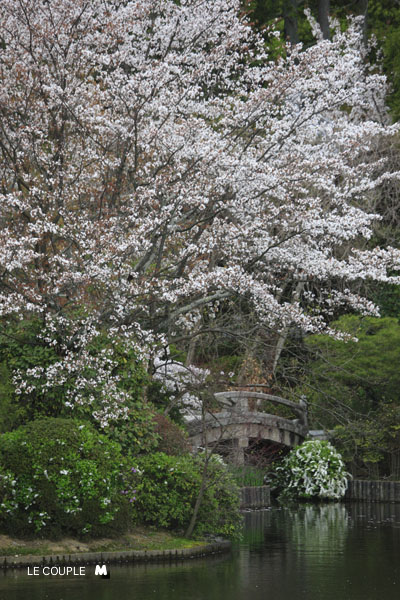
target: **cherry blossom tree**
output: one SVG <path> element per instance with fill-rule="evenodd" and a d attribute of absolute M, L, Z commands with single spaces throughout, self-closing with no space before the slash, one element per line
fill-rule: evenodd
<path fill-rule="evenodd" d="M 374 165 L 362 159 L 376 140 L 394 136 L 398 128 L 388 123 L 384 103 L 385 79 L 366 65 L 360 23 L 352 20 L 347 31 L 324 40 L 317 24 L 312 22 L 318 42 L 307 50 L 293 45 L 279 60 L 271 61 L 263 40 L 253 32 L 237 0 L 3 0 L 0 4 L 0 270 L 0 314 L 4 326 L 14 319 L 36 318 L 42 322 L 42 341 L 56 349 L 58 358 L 50 367 L 39 366 L 14 376 L 20 394 L 41 386 L 44 391 L 71 379 L 75 382 L 66 399 L 70 406 L 90 404 L 102 424 L 125 414 L 129 393 L 120 387 L 116 373 L 115 341 L 146 359 L 154 359 L 160 348 L 177 338 L 196 334 L 202 315 L 216 313 L 221 305 L 244 298 L 259 324 L 284 332 L 292 322 L 306 332 L 331 332 L 327 324 L 332 308 L 343 305 L 373 315 L 377 307 L 351 291 L 353 282 L 363 279 L 400 283 L 400 278 L 387 274 L 399 268 L 400 253 L 394 248 L 357 250 L 357 239 L 371 237 L 376 216 L 365 209 L 364 198 L 376 187 L 399 174 L 383 171 L 380 157 Z M 101 352 L 90 351 L 94 339 L 106 331 L 109 342 Z"/>

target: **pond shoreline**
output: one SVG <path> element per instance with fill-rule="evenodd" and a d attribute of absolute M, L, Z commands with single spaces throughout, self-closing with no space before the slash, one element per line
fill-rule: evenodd
<path fill-rule="evenodd" d="M 200 545 L 190 548 L 186 548 L 163 550 L 140 550 L 89 552 L 73 553 L 61 553 L 44 556 L 36 555 L 12 556 L 0 556 L 0 569 L 15 569 L 33 566 L 45 566 L 103 564 L 139 563 L 154 562 L 168 562 L 196 558 L 218 554 L 231 551 L 231 542 L 227 540 L 208 544 Z"/>
<path fill-rule="evenodd" d="M 169 562 L 214 555 L 231 551 L 231 542 L 227 540 L 222 540 L 214 543 L 201 543 L 188 547 L 160 549 L 113 550 L 73 551 L 65 549 L 50 553 L 18 554 L 19 547 L 12 548 L 16 554 L 0 555 L 0 569 L 17 569 L 32 566 L 74 565 L 97 564 L 101 563 L 112 564 L 158 562 Z M 400 482 L 349 480 L 349 487 L 342 502 L 400 502 Z M 241 509 L 250 510 L 266 508 L 271 506 L 270 491 L 269 486 L 248 486 L 241 488 Z M 10 547 L 4 550 L 11 550 Z"/>

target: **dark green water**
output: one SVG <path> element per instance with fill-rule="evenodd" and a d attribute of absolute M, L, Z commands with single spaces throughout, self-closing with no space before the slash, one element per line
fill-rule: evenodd
<path fill-rule="evenodd" d="M 6 600 L 146 600 L 152 599 L 179 600 L 400 600 L 400 505 L 331 504 L 320 506 L 302 506 L 294 510 L 278 508 L 245 514 L 246 526 L 243 542 L 230 555 L 166 565 L 126 567 L 111 567 L 111 578 L 107 580 L 94 576 L 94 567 L 86 567 L 86 577 L 27 576 L 26 570 L 0 573 L 0 598 Z"/>

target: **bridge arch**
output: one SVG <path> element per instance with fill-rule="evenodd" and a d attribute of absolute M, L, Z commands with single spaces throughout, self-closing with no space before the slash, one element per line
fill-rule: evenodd
<path fill-rule="evenodd" d="M 308 434 L 307 413 L 307 408 L 305 404 L 297 404 L 285 399 L 258 392 L 248 392 L 242 391 L 223 392 L 214 395 L 222 405 L 223 409 L 218 412 L 208 414 L 201 419 L 192 421 L 188 425 L 190 443 L 194 449 L 207 446 L 213 448 L 218 452 L 218 445 L 223 446 L 227 441 L 231 441 L 233 460 L 236 464 L 244 464 L 246 451 L 250 440 L 264 440 L 291 448 L 301 443 Z M 256 410 L 253 401 L 268 400 L 289 407 L 295 413 L 296 419 L 288 419 Z M 251 400 L 253 409 L 250 408 L 249 400 Z"/>

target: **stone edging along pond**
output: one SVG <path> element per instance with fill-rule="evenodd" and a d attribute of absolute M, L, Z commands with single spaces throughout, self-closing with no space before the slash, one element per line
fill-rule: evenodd
<path fill-rule="evenodd" d="M 227 541 L 222 541 L 209 544 L 188 548 L 165 550 L 123 551 L 101 552 L 63 553 L 45 556 L 35 555 L 13 556 L 4 556 L 0 557 L 0 568 L 5 569 L 10 568 L 14 569 L 19 568 L 39 566 L 72 565 L 103 564 L 140 563 L 151 562 L 178 561 L 186 559 L 197 558 L 227 552 L 231 549 L 231 542 Z"/>
<path fill-rule="evenodd" d="M 400 503 L 400 481 L 349 480 L 347 489 L 344 500 L 351 501 L 389 502 Z"/>

